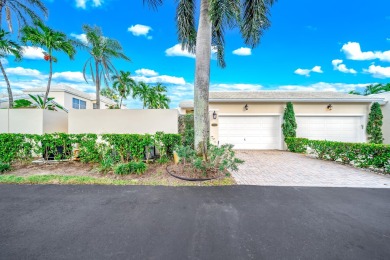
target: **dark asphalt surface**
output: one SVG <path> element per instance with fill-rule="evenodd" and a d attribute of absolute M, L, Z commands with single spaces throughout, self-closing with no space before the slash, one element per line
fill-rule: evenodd
<path fill-rule="evenodd" d="M 34 186 L 0 185 L 0 259 L 355 259 L 390 259 L 390 189 L 320 188 L 234 186 L 230 187 L 149 187 L 129 186 L 124 187 L 104 186 L 58 186 L 52 185 Z"/>

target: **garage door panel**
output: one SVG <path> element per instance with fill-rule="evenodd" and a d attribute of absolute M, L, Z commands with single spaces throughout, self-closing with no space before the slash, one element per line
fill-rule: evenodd
<path fill-rule="evenodd" d="M 355 142 L 362 142 L 364 135 L 361 125 L 362 121 L 362 117 L 356 116 L 333 116 L 329 117 L 325 116 L 308 117 L 302 116 L 296 116 L 298 128 L 297 129 L 297 136 L 300 137 L 307 138 L 315 140 L 328 140 L 332 141 Z"/>
<path fill-rule="evenodd" d="M 280 149 L 280 124 L 279 117 L 273 116 L 239 116 L 235 117 L 231 116 L 220 116 L 219 121 L 219 143 L 224 144 L 228 143 L 233 144 L 235 149 Z"/>

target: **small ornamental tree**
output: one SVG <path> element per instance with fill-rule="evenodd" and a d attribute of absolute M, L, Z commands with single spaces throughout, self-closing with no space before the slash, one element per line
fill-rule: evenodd
<path fill-rule="evenodd" d="M 288 102 L 286 107 L 284 111 L 283 122 L 282 127 L 284 138 L 292 137 L 296 137 L 296 133 L 297 125 L 296 121 L 295 116 L 293 105 L 291 102 Z"/>
<path fill-rule="evenodd" d="M 382 144 L 383 143 L 383 139 L 382 128 L 383 123 L 382 121 L 383 117 L 381 109 L 379 103 L 375 102 L 371 107 L 371 111 L 370 112 L 368 121 L 366 131 L 368 135 L 368 139 L 370 143 L 378 144 Z"/>

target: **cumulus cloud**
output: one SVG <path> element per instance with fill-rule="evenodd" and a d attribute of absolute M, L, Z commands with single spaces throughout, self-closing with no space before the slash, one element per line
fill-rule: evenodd
<path fill-rule="evenodd" d="M 245 47 L 241 47 L 237 49 L 232 52 L 233 54 L 241 56 L 249 56 L 253 53 L 250 52 L 253 51 L 249 48 Z"/>
<path fill-rule="evenodd" d="M 42 53 L 46 52 L 45 50 L 40 47 L 24 46 L 22 46 L 23 56 L 24 59 L 42 59 L 44 58 L 44 54 Z"/>
<path fill-rule="evenodd" d="M 77 34 L 71 33 L 70 36 L 75 38 L 85 44 L 88 44 L 88 42 L 86 34 Z"/>
<path fill-rule="evenodd" d="M 150 77 L 144 76 L 139 75 L 141 76 L 133 76 L 132 78 L 137 81 L 141 81 L 147 83 L 157 83 L 174 84 L 181 85 L 179 84 L 184 84 L 186 83 L 183 77 L 178 77 L 166 75 L 154 76 Z"/>
<path fill-rule="evenodd" d="M 334 70 L 337 70 L 343 73 L 347 73 L 356 74 L 357 72 L 356 70 L 352 69 L 348 69 L 344 63 L 343 65 L 343 60 L 337 59 L 333 60 L 332 59 L 332 63 Z"/>
<path fill-rule="evenodd" d="M 356 42 L 348 42 L 342 46 L 341 51 L 346 55 L 347 59 L 356 60 L 371 60 L 378 59 L 382 61 L 390 62 L 390 51 L 383 51 L 385 52 L 377 51 L 367 51 L 363 52 L 361 49 L 360 44 Z"/>
<path fill-rule="evenodd" d="M 135 71 L 136 74 L 142 76 L 150 77 L 151 76 L 156 76 L 159 74 L 155 71 L 150 69 L 141 68 L 143 69 L 139 69 Z"/>
<path fill-rule="evenodd" d="M 53 74 L 53 79 L 57 79 L 62 80 L 74 82 L 85 82 L 83 75 L 83 73 L 79 72 L 66 71 L 64 72 L 57 72 Z"/>
<path fill-rule="evenodd" d="M 186 57 L 195 58 L 195 54 L 190 52 L 189 51 L 185 49 L 183 51 L 181 44 L 177 44 L 172 47 L 167 49 L 166 48 L 165 54 L 166 52 L 166 56 L 181 56 Z"/>
<path fill-rule="evenodd" d="M 91 6 L 94 7 L 98 7 L 102 5 L 103 4 L 103 0 L 75 0 L 76 6 L 77 8 L 86 9 L 88 3 L 91 3 Z"/>
<path fill-rule="evenodd" d="M 373 77 L 378 78 L 390 78 L 390 67 L 385 67 L 373 65 L 370 65 L 368 69 L 364 69 L 363 71 L 372 75 Z"/>
<path fill-rule="evenodd" d="M 5 70 L 7 74 L 11 75 L 24 76 L 29 77 L 27 76 L 34 77 L 38 77 L 42 75 L 38 70 L 34 69 L 25 68 L 21 67 L 16 67 L 14 68 L 6 68 Z"/>
<path fill-rule="evenodd" d="M 151 27 L 146 25 L 137 24 L 128 28 L 128 31 L 132 33 L 135 36 L 144 36 L 148 38 L 146 39 L 152 39 L 152 36 L 148 36 L 149 32 L 153 29 Z"/>
<path fill-rule="evenodd" d="M 311 72 L 319 73 L 323 73 L 323 72 L 321 68 L 321 66 L 315 66 L 311 69 L 303 69 L 299 68 L 294 71 L 294 73 L 300 75 L 304 76 L 309 77 Z"/>

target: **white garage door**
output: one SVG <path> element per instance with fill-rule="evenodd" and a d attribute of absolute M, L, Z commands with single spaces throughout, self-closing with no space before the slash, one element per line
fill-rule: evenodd
<path fill-rule="evenodd" d="M 363 142 L 364 138 L 363 119 L 359 116 L 340 116 L 336 117 L 320 116 L 297 116 L 296 118 L 298 127 L 297 130 L 297 137 L 301 137 L 316 140 L 342 141 L 343 142 Z"/>
<path fill-rule="evenodd" d="M 280 120 L 279 116 L 219 116 L 219 144 L 227 144 L 225 143 L 233 144 L 235 149 L 280 149 L 280 137 L 281 133 Z"/>

